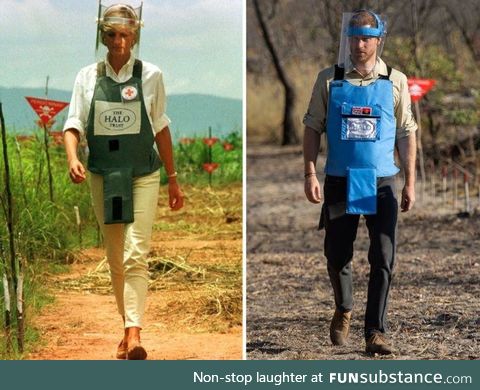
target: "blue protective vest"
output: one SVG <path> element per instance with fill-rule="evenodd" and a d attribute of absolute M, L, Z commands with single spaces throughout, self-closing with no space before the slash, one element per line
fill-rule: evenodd
<path fill-rule="evenodd" d="M 349 168 L 373 168 L 376 172 L 376 177 L 394 176 L 399 170 L 394 161 L 394 151 L 396 128 L 392 83 L 388 76 L 382 76 L 374 82 L 367 86 L 355 86 L 343 79 L 343 69 L 335 66 L 335 79 L 330 82 L 327 122 L 328 155 L 325 170 L 328 175 L 345 177 Z"/>

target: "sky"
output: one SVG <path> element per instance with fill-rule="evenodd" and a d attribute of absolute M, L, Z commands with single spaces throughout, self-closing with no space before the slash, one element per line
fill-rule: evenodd
<path fill-rule="evenodd" d="M 242 95 L 243 53 L 242 39 L 243 35 L 243 0 L 144 0 L 142 17 L 144 24 L 141 34 L 139 58 L 155 64 L 162 70 L 167 94 L 199 93 L 241 99 Z M 83 67 L 96 61 L 95 54 L 96 20 L 99 0 L 0 0 L 0 87 L 44 87 L 47 75 L 49 76 L 49 88 L 71 91 L 77 72 Z M 102 5 L 124 2 L 135 7 L 140 5 L 140 0 L 103 0 Z"/>

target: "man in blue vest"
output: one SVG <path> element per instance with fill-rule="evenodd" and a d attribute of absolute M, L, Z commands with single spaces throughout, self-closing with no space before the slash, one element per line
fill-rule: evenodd
<path fill-rule="evenodd" d="M 304 136 L 305 194 L 311 203 L 323 203 L 320 227 L 325 229 L 324 253 L 327 259 L 327 268 L 334 293 L 335 311 L 330 326 L 330 337 L 333 345 L 344 345 L 347 341 L 353 305 L 351 261 L 353 256 L 353 245 L 356 235 L 360 215 L 364 215 L 370 238 L 368 257 L 370 271 L 364 333 L 367 353 L 387 355 L 393 353 L 393 348 L 385 337 L 387 303 L 395 257 L 395 242 L 398 205 L 394 177 L 399 170 L 395 164 L 394 151 L 396 147 L 404 171 L 405 181 L 401 196 L 400 210 L 405 213 L 411 209 L 415 201 L 416 124 L 412 114 L 406 75 L 386 65 L 380 58 L 386 32 L 385 22 L 375 13 L 364 9 L 344 15 L 341 47 L 338 64 L 320 72 L 314 87 L 308 110 L 304 117 L 305 131 Z M 325 131 L 328 146 L 323 199 L 316 173 L 316 162 L 320 144 L 320 135 Z"/>

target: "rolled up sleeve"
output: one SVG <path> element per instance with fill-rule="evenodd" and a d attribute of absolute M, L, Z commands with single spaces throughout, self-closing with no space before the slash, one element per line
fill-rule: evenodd
<path fill-rule="evenodd" d="M 398 85 L 398 92 L 399 96 L 398 101 L 395 108 L 395 114 L 397 126 L 396 137 L 398 139 L 406 137 L 413 133 L 417 130 L 417 124 L 413 115 L 411 103 L 411 98 L 408 89 L 408 84 L 406 75 L 401 74 L 400 79 Z"/>
<path fill-rule="evenodd" d="M 311 128 L 320 133 L 326 132 L 326 117 L 328 97 L 327 83 L 328 81 L 329 70 L 324 70 L 318 74 L 312 93 L 308 109 L 304 116 L 303 121 L 304 125 Z"/>
<path fill-rule="evenodd" d="M 84 89 L 85 83 L 84 77 L 85 78 L 84 72 L 80 71 L 76 77 L 73 90 L 67 119 L 64 125 L 63 131 L 70 129 L 76 129 L 81 135 L 85 135 L 85 130 L 87 119 L 89 107 L 85 107 L 85 93 Z"/>
<path fill-rule="evenodd" d="M 152 101 L 151 114 L 151 118 L 153 130 L 155 134 L 160 132 L 171 123 L 170 119 L 166 114 L 166 95 L 163 80 L 163 76 L 160 71 L 155 75 L 154 86 L 154 96 Z"/>

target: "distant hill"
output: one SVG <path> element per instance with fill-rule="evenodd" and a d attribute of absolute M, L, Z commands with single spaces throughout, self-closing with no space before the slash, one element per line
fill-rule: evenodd
<path fill-rule="evenodd" d="M 172 121 L 170 128 L 175 139 L 183 136 L 204 135 L 208 133 L 208 127 L 211 126 L 213 134 L 217 136 L 227 134 L 235 130 L 241 131 L 242 125 L 242 101 L 238 99 L 233 99 L 201 94 L 186 94 L 182 95 L 171 95 L 167 97 L 167 113 Z M 44 97 L 45 91 L 40 88 L 33 89 L 23 88 L 8 88 L 0 87 L 0 100 L 3 105 L 3 109 L 7 130 L 19 133 L 27 133 L 31 132 L 37 117 L 26 101 L 24 96 Z M 71 92 L 61 90 L 49 89 L 49 99 L 70 102 Z M 68 108 L 65 108 L 56 118 L 57 122 L 54 128 L 60 130 L 67 116 Z"/>

